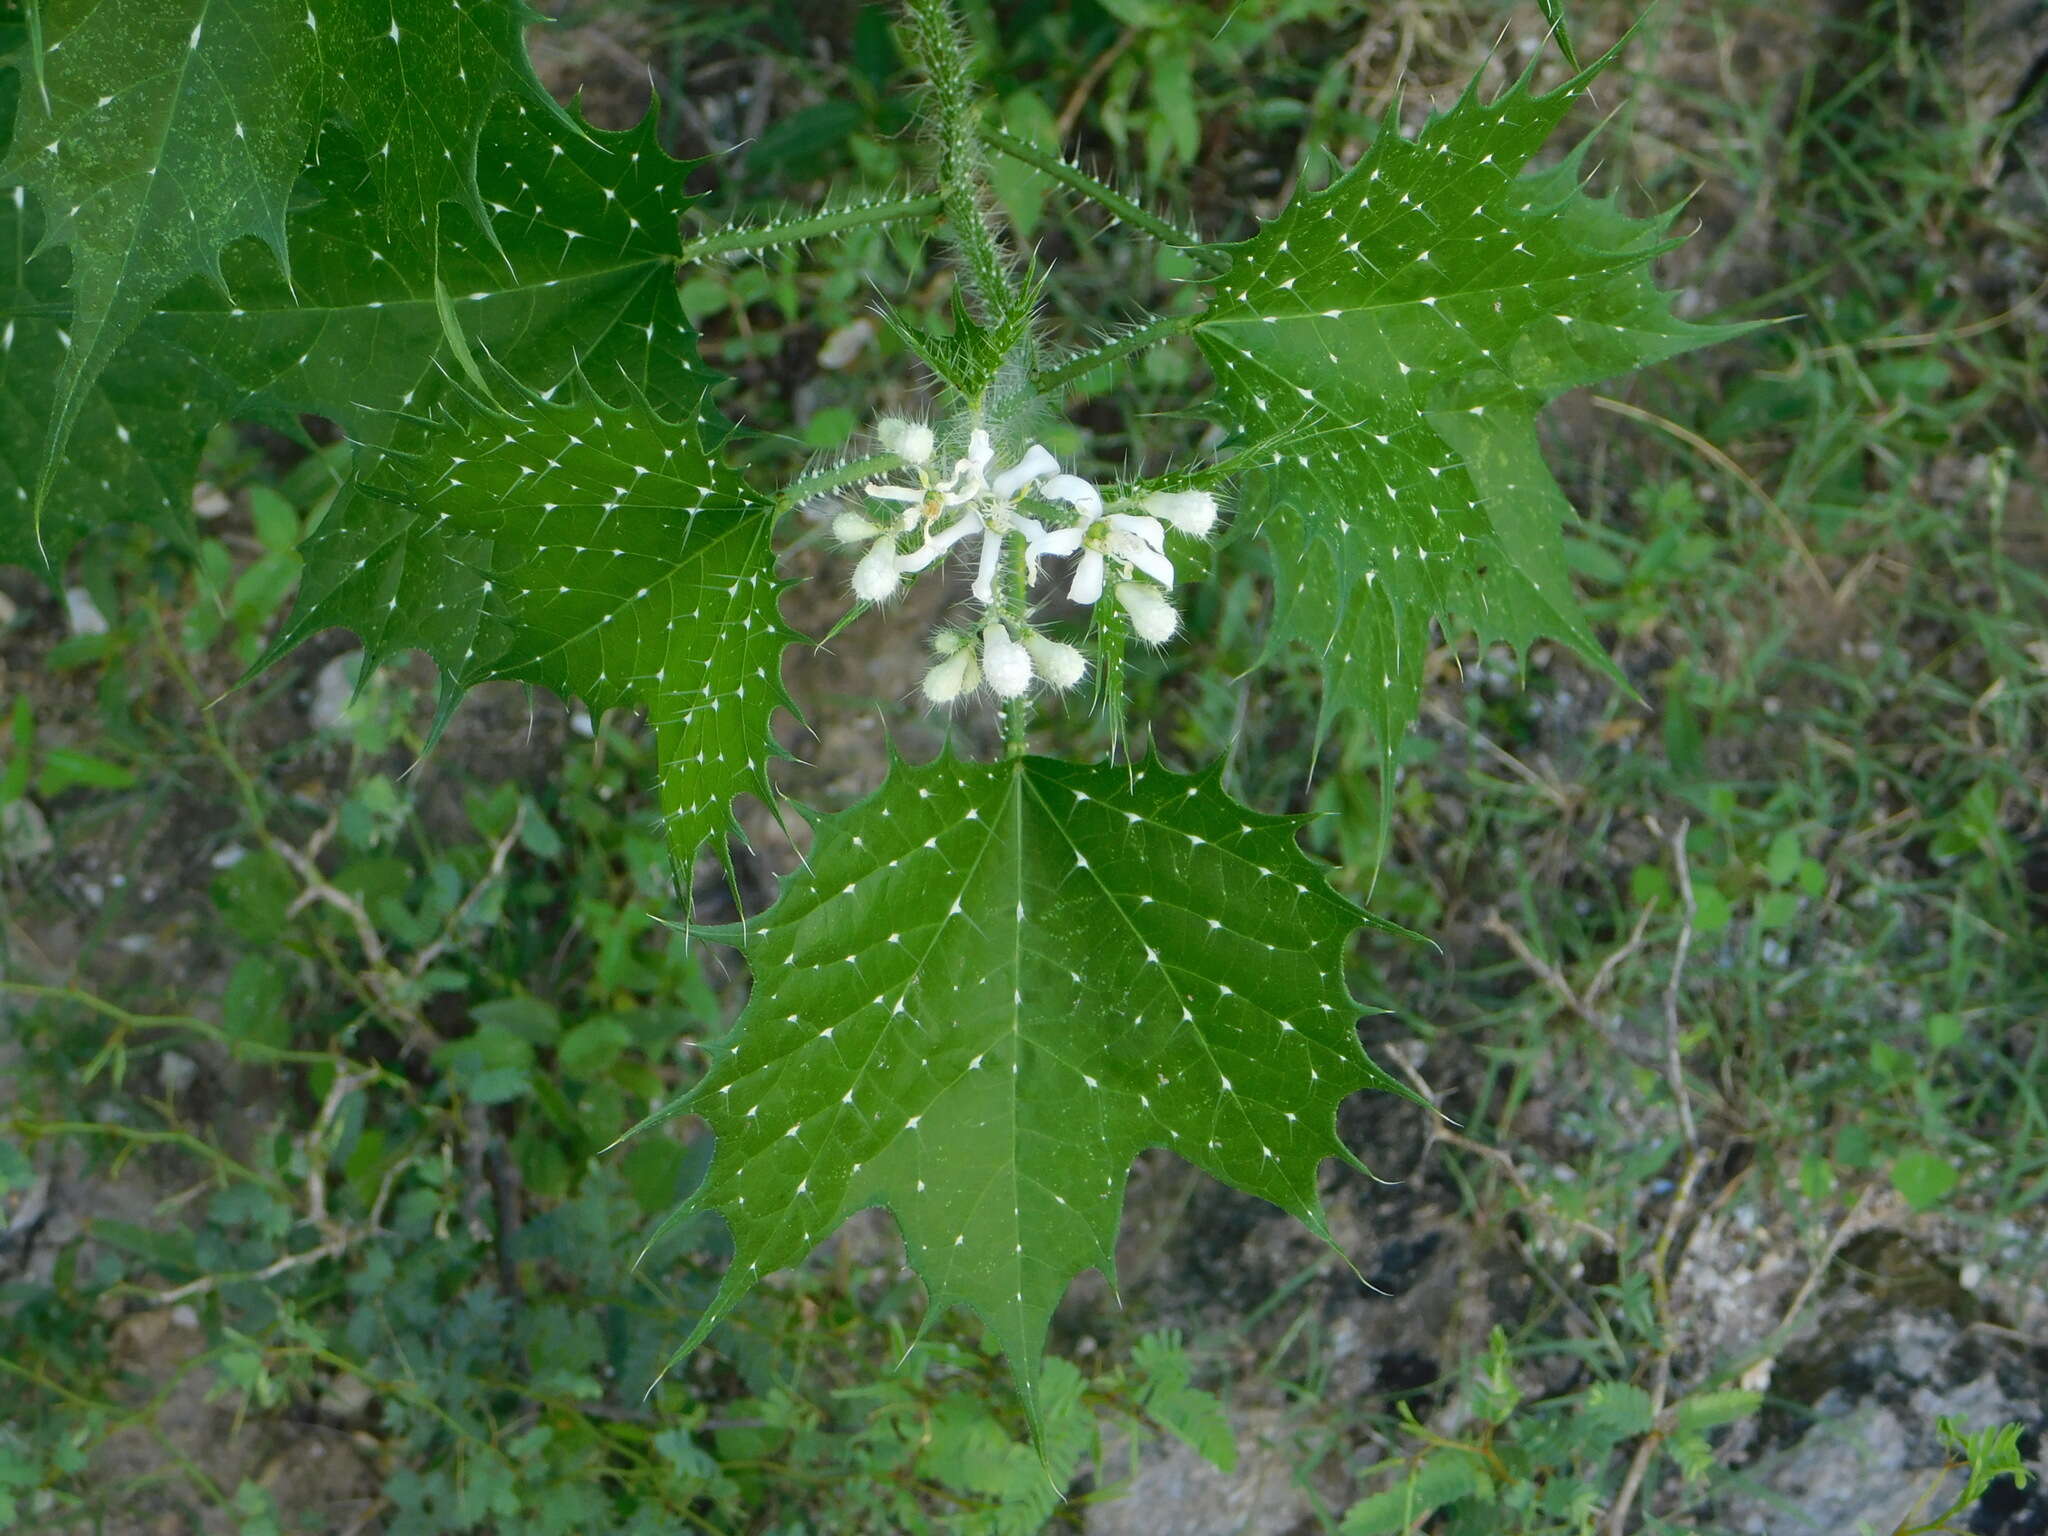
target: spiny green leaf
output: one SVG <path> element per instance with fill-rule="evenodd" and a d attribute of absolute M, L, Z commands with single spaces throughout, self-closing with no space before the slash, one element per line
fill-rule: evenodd
<path fill-rule="evenodd" d="M 661 151 L 652 116 L 628 132 L 559 132 L 553 115 L 504 101 L 485 125 L 478 184 L 491 224 L 490 236 L 461 214 L 443 219 L 438 253 L 384 241 L 368 151 L 339 124 L 322 134 L 289 224 L 294 269 L 289 283 L 265 248 L 243 241 L 222 258 L 225 291 L 195 279 L 161 298 L 87 396 L 39 532 L 53 565 L 86 533 L 116 518 L 145 518 L 175 538 L 189 538 L 188 489 L 206 431 L 226 417 L 255 418 L 292 431 L 302 413 L 333 418 L 359 441 L 382 442 L 394 429 L 393 412 L 424 410 L 438 395 L 447 343 L 434 292 L 439 280 L 471 346 L 538 389 L 560 381 L 579 365 L 595 380 L 621 379 L 644 391 L 670 416 L 694 415 L 710 377 L 699 365 L 672 281 L 688 166 Z M 41 565 L 28 505 L 49 420 L 50 386 L 71 322 L 62 276 L 68 253 L 54 248 L 24 264 L 4 308 L 17 333 L 0 366 L 0 557 Z M 0 221 L 32 241 L 37 210 L 0 206 Z"/>
<path fill-rule="evenodd" d="M 340 625 L 357 633 L 371 666 L 403 647 L 426 650 L 455 690 L 492 678 L 520 678 L 586 701 L 593 712 L 630 702 L 646 709 L 655 728 L 671 850 L 681 862 L 730 821 L 730 800 L 743 791 L 766 796 L 771 716 L 789 702 L 780 680 L 781 651 L 797 636 L 780 620 L 767 506 L 709 452 L 707 418 L 667 422 L 644 394 L 622 388 L 610 399 L 582 380 L 508 412 L 453 402 L 432 421 L 409 430 L 344 494 L 308 543 L 298 606 L 272 651 L 279 654 L 319 628 Z"/>
<path fill-rule="evenodd" d="M 1559 529 L 1569 510 L 1537 447 L 1536 413 L 1559 393 L 1736 333 L 1677 320 L 1647 273 L 1668 221 L 1635 221 L 1581 189 L 1579 153 L 1557 168 L 1525 177 L 1523 170 L 1607 59 L 1556 90 L 1537 95 L 1526 76 L 1490 103 L 1471 90 L 1409 141 L 1388 121 L 1362 161 L 1326 189 L 1304 194 L 1251 238 L 1236 245 L 1195 332 L 1216 373 L 1222 410 L 1244 434 L 1294 433 L 1247 484 L 1247 511 L 1274 551 L 1276 608 L 1271 646 L 1303 645 L 1319 658 L 1325 723 L 1336 710 L 1363 710 L 1388 754 L 1415 715 L 1432 620 L 1456 613 L 1482 634 L 1524 648 L 1538 635 L 1553 635 L 1607 666 L 1578 612 L 1563 560 Z"/>
<path fill-rule="evenodd" d="M 733 1264 L 686 1351 L 765 1273 L 796 1263 L 853 1211 L 880 1204 L 893 1212 L 936 1312 L 956 1302 L 975 1311 L 1010 1360 L 1035 1426 L 1047 1321 L 1071 1278 L 1091 1266 L 1111 1277 L 1125 1176 L 1136 1153 L 1158 1145 L 1289 1211 L 1327 1238 L 1315 1178 L 1324 1158 L 1350 1156 L 1334 1131 L 1338 1104 L 1360 1089 L 1400 1090 L 1364 1057 L 1344 976 L 1346 941 L 1368 916 L 1334 894 L 1294 838 L 1300 819 L 1254 813 L 1223 794 L 1214 771 L 1189 779 L 1154 764 L 1078 766 L 1040 758 L 981 765 L 945 757 L 923 766 L 898 764 L 879 793 L 821 824 L 809 862 L 743 940 L 755 991 L 700 1084 L 663 1116 L 688 1108 L 710 1122 L 718 1141 L 708 1178 L 685 1211 L 718 1210 L 734 1235 Z"/>
<path fill-rule="evenodd" d="M 51 385 L 74 346 L 67 289 L 68 257 L 59 249 L 33 259 L 41 243 L 42 213 L 19 185 L 0 199 L 0 244 L 9 250 L 0 272 L 0 562 L 41 565 L 29 502 L 48 427 Z M 157 389 L 155 379 L 178 362 L 147 342 L 135 348 L 130 367 L 100 381 L 79 407 L 84 436 L 66 466 L 67 497 L 80 519 L 94 524 L 124 516 L 152 522 L 169 538 L 189 540 L 189 511 L 166 517 L 164 508 L 185 509 L 199 434 L 193 430 L 191 401 Z M 0 72 L 0 144 L 11 141 L 22 78 L 18 72 Z M 15 7 L 0 2 L 0 57 L 19 52 L 26 34 Z M 182 470 L 150 452 L 154 444 L 189 442 Z"/>
<path fill-rule="evenodd" d="M 956 291 L 951 333 L 940 333 L 918 325 L 892 307 L 883 310 L 885 322 L 940 380 L 967 401 L 979 403 L 1007 366 L 1012 366 L 1029 331 L 1042 281 L 1036 272 L 1024 281 L 1022 296 L 994 323 L 985 325 L 975 318 Z"/>
<path fill-rule="evenodd" d="M 72 251 L 72 341 L 58 369 L 44 440 L 39 491 L 46 490 L 99 375 L 158 299 L 191 277 L 223 283 L 223 253 L 238 240 L 254 238 L 290 273 L 289 206 L 317 128 L 331 116 L 350 123 L 368 150 L 363 167 L 377 244 L 429 264 L 438 245 L 443 203 L 461 204 L 481 226 L 486 214 L 477 179 L 477 145 L 487 114 L 503 96 L 550 115 L 560 110 L 540 87 L 527 58 L 522 29 L 536 17 L 521 0 L 162 0 L 41 0 L 39 56 L 20 48 L 9 61 L 25 79 L 19 122 L 0 179 L 25 186 L 41 201 L 48 224 L 43 239 Z"/>
<path fill-rule="evenodd" d="M 187 359 L 155 337 L 134 337 L 119 370 L 101 374 L 77 404 L 77 431 L 61 471 L 60 489 L 38 538 L 31 502 L 49 425 L 52 386 L 74 344 L 65 279 L 68 260 L 61 250 L 30 259 L 40 231 L 40 212 L 16 195 L 0 195 L 0 244 L 12 248 L 0 265 L 0 562 L 54 569 L 86 530 L 123 519 L 147 522 L 176 544 L 191 544 L 190 490 L 206 423 L 193 392 L 163 389 L 161 381 L 189 376 Z"/>

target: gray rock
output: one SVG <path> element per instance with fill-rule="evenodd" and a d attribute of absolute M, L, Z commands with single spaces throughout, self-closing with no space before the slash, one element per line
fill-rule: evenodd
<path fill-rule="evenodd" d="M 1837 1308 L 1819 1340 L 1826 1352 L 1787 1374 L 1796 1379 L 1833 1378 L 1786 1440 L 1744 1469 L 1757 1491 L 1728 1505 L 1721 1529 L 1764 1536 L 1888 1536 L 1918 1505 L 1925 1520 L 1940 1512 L 1960 1489 L 1960 1473 L 1943 1478 L 1944 1453 L 1935 1428 L 1941 1416 L 1954 1416 L 1968 1430 L 2017 1421 L 2036 1431 L 2048 1424 L 2048 1377 L 2027 1352 L 2010 1348 L 1945 1312 L 1913 1309 L 1874 1317 L 1861 1306 Z M 2038 1480 L 2025 1491 L 1962 1517 L 1985 1536 L 2020 1536 L 2048 1529 L 2048 1498 Z"/>
<path fill-rule="evenodd" d="M 1315 1529 L 1312 1504 L 1288 1457 L 1266 1437 L 1280 1437 L 1277 1416 L 1269 1410 L 1246 1415 L 1234 1425 L 1239 1457 L 1235 1471 L 1223 1473 L 1185 1444 L 1171 1439 L 1147 1444 L 1124 1494 L 1111 1503 L 1088 1506 L 1084 1527 L 1089 1536 L 1291 1536 L 1292 1531 Z M 1100 1479 L 1105 1483 L 1118 1479 L 1129 1466 L 1129 1442 L 1106 1443 Z"/>

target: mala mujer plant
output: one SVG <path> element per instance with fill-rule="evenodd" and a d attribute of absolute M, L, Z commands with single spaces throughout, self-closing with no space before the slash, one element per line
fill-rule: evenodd
<path fill-rule="evenodd" d="M 1362 711 L 1389 754 L 1415 712 L 1431 625 L 1451 617 L 1517 648 L 1550 634 L 1601 660 L 1574 602 L 1557 535 L 1567 507 L 1537 448 L 1536 413 L 1559 393 L 1728 334 L 1675 319 L 1647 273 L 1666 232 L 1588 194 L 1577 155 L 1535 172 L 1528 165 L 1607 60 L 1542 93 L 1527 75 L 1489 101 L 1472 89 L 1410 140 L 1389 119 L 1360 163 L 1233 245 L 1206 245 L 1056 157 L 982 124 L 971 56 L 945 0 L 908 0 L 902 28 L 927 79 L 933 190 L 684 238 L 683 174 L 653 130 L 597 131 L 549 99 L 528 67 L 517 0 L 45 0 L 1 17 L 11 263 L 1 346 L 0 555 L 56 575 L 71 548 L 114 520 L 139 518 L 190 546 L 189 493 L 205 433 L 224 420 L 332 419 L 356 446 L 350 479 L 306 543 L 298 600 L 269 657 L 332 625 L 355 631 L 371 664 L 419 648 L 441 666 L 445 710 L 483 679 L 527 678 L 598 708 L 637 704 L 655 727 L 668 840 L 682 866 L 732 832 L 735 795 L 768 795 L 785 647 L 774 537 L 784 513 L 829 498 L 854 603 L 879 607 L 955 560 L 972 572 L 960 613 L 931 636 L 928 705 L 1002 710 L 1002 759 L 898 763 L 868 800 L 818 822 L 815 851 L 767 913 L 730 931 L 755 974 L 749 1005 L 697 1084 L 653 1118 L 698 1114 L 717 1138 L 709 1172 L 685 1211 L 721 1214 L 735 1255 L 687 1350 L 765 1273 L 797 1262 L 855 1209 L 890 1209 L 934 1304 L 971 1307 L 1009 1358 L 1034 1424 L 1050 1312 L 1079 1270 L 1112 1272 L 1124 1177 L 1138 1151 L 1163 1146 L 1325 1233 L 1316 1181 L 1349 1094 L 1401 1090 L 1364 1057 L 1345 975 L 1347 942 L 1367 922 L 1296 844 L 1298 821 L 1236 804 L 1211 768 L 1188 777 L 1154 761 L 1073 764 L 1028 753 L 1035 699 L 1087 683 L 1119 728 L 1129 647 L 1172 643 L 1183 557 L 1220 531 L 1265 541 L 1274 577 L 1270 648 L 1316 656 L 1326 716 Z M 927 230 L 938 217 L 960 277 L 950 327 L 887 316 L 937 382 L 932 419 L 876 421 L 872 452 L 765 494 L 734 471 L 676 284 L 691 263 L 882 223 Z M 1182 246 L 1207 273 L 1198 312 L 1145 322 L 1078 356 L 1050 353 L 1038 319 L 1047 273 L 1013 249 L 986 185 L 990 155 L 1018 158 L 1144 237 Z M 1187 334 L 1210 363 L 1230 452 L 1141 480 L 1059 463 L 1036 439 L 1070 383 Z"/>

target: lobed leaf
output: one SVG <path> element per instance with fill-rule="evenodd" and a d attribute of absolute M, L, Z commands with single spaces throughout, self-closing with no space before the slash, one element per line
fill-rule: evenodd
<path fill-rule="evenodd" d="M 19 118 L 0 178 L 37 196 L 49 221 L 41 240 L 71 251 L 71 339 L 55 376 L 33 501 L 40 505 L 101 373 L 160 298 L 190 278 L 224 285 L 223 254 L 239 240 L 259 241 L 291 281 L 288 211 L 317 129 L 331 117 L 349 124 L 365 146 L 362 198 L 378 245 L 429 266 L 439 245 L 443 203 L 467 206 L 474 222 L 488 229 L 477 173 L 479 139 L 487 116 L 501 98 L 516 97 L 526 110 L 561 115 L 531 71 L 522 31 L 536 16 L 519 0 L 313 0 L 41 0 L 31 38 L 6 60 L 22 78 Z"/>
<path fill-rule="evenodd" d="M 756 982 L 746 1009 L 697 1087 L 656 1119 L 688 1109 L 706 1118 L 718 1140 L 706 1182 L 683 1212 L 716 1209 L 733 1233 L 734 1261 L 686 1351 L 765 1273 L 796 1263 L 853 1211 L 879 1205 L 892 1211 L 936 1312 L 956 1302 L 975 1311 L 1010 1360 L 1035 1426 L 1047 1322 L 1072 1277 L 1091 1266 L 1111 1277 L 1126 1171 L 1140 1150 L 1165 1146 L 1234 1186 L 1276 1203 L 1328 1239 L 1315 1179 L 1324 1158 L 1350 1156 L 1334 1131 L 1338 1104 L 1361 1088 L 1401 1091 L 1363 1055 L 1344 975 L 1347 939 L 1369 917 L 1337 896 L 1294 840 L 1299 819 L 1258 814 L 1229 799 L 1212 771 L 1190 779 L 1153 764 L 1078 766 L 1041 758 L 978 765 L 946 757 L 920 767 L 898 763 L 880 792 L 821 824 L 807 868 L 787 881 L 776 906 L 738 934 Z"/>
<path fill-rule="evenodd" d="M 399 412 L 425 410 L 440 392 L 447 332 L 434 295 L 440 281 L 474 346 L 537 389 L 559 382 L 576 369 L 644 391 L 670 416 L 695 415 L 710 379 L 698 361 L 673 283 L 688 166 L 661 151 L 652 116 L 631 131 L 557 133 L 554 116 L 505 101 L 486 120 L 477 183 L 490 226 L 448 217 L 437 254 L 385 242 L 369 151 L 345 126 L 329 126 L 301 182 L 289 229 L 294 266 L 289 281 L 267 249 L 244 241 L 221 258 L 222 287 L 195 279 L 162 296 L 123 347 L 118 368 L 99 374 L 85 394 L 39 530 L 27 515 L 0 517 L 0 558 L 55 567 L 77 540 L 113 519 L 143 517 L 177 540 L 191 538 L 187 495 L 205 432 L 224 418 L 258 419 L 295 432 L 300 415 L 329 417 L 362 442 L 385 441 Z M 0 500 L 26 512 L 51 418 L 50 384 L 72 328 L 62 248 L 17 260 L 14 287 L 0 302 L 18 335 L 0 363 Z M 14 227 L 17 254 L 34 249 L 41 214 L 18 198 L 0 217 Z"/>
<path fill-rule="evenodd" d="M 1491 102 L 1472 88 L 1410 141 L 1388 120 L 1366 156 L 1326 189 L 1302 194 L 1230 255 L 1194 333 L 1215 371 L 1221 409 L 1240 433 L 1289 437 L 1247 481 L 1246 510 L 1274 551 L 1275 608 L 1269 650 L 1299 645 L 1315 653 L 1323 682 L 1323 724 L 1339 710 L 1363 711 L 1388 755 L 1415 715 L 1432 621 L 1455 613 L 1489 639 L 1522 647 L 1547 634 L 1612 670 L 1581 618 L 1563 561 L 1559 529 L 1570 510 L 1537 445 L 1535 417 L 1558 394 L 1739 332 L 1678 320 L 1648 274 L 1669 220 L 1632 220 L 1579 185 L 1584 144 L 1559 167 L 1525 176 L 1525 168 L 1612 54 L 1554 91 L 1536 94 L 1527 74 Z"/>
<path fill-rule="evenodd" d="M 509 410 L 455 402 L 403 435 L 340 498 L 308 542 L 298 606 L 271 650 L 275 656 L 322 627 L 343 626 L 357 633 L 371 666 L 404 647 L 425 650 L 442 668 L 450 696 L 486 678 L 521 678 L 585 700 L 593 712 L 628 703 L 645 708 L 657 734 L 663 807 L 672 853 L 685 865 L 705 839 L 730 826 L 730 801 L 743 791 L 767 796 L 773 712 L 790 703 L 779 678 L 783 648 L 797 636 L 780 620 L 769 508 L 711 454 L 707 418 L 668 422 L 642 392 L 623 390 L 610 399 L 582 381 Z"/>

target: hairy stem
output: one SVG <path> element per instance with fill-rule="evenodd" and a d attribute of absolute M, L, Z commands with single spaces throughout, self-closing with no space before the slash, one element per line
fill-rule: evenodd
<path fill-rule="evenodd" d="M 1007 317 L 1019 301 L 1012 276 L 1014 263 L 1001 240 L 992 216 L 986 162 L 976 122 L 976 96 L 970 56 L 949 0 L 905 0 L 913 48 L 929 82 L 938 157 L 939 195 L 959 249 L 971 298 L 988 318 Z"/>
<path fill-rule="evenodd" d="M 1000 615 L 1016 634 L 1028 622 L 1029 602 L 1029 562 L 1024 534 L 1014 530 L 1005 536 L 1004 549 L 1003 591 L 999 595 Z M 1026 753 L 1030 726 L 1035 708 L 1028 690 L 1023 695 L 1004 701 L 1002 708 L 1005 759 L 1021 759 Z"/>
<path fill-rule="evenodd" d="M 1104 343 L 1100 346 L 1032 375 L 1033 386 L 1042 394 L 1053 393 L 1105 365 L 1173 336 L 1186 334 L 1193 330 L 1197 317 L 1192 315 L 1157 317 Z"/>
<path fill-rule="evenodd" d="M 812 498 L 900 468 L 904 462 L 892 453 L 878 453 L 821 468 L 801 476 L 787 484 L 777 499 L 775 509 L 778 517 Z"/>
<path fill-rule="evenodd" d="M 732 225 L 686 240 L 676 260 L 681 264 L 715 256 L 824 237 L 875 224 L 910 220 L 942 212 L 945 203 L 938 195 L 847 205 L 798 218 L 761 225 Z"/>
<path fill-rule="evenodd" d="M 1204 244 L 1196 236 L 1147 211 L 1141 205 L 1064 160 L 1061 156 L 990 125 L 982 129 L 983 140 L 992 148 L 1055 179 L 1108 211 L 1113 217 L 1156 238 L 1163 243 L 1178 248 L 1199 248 Z"/>

